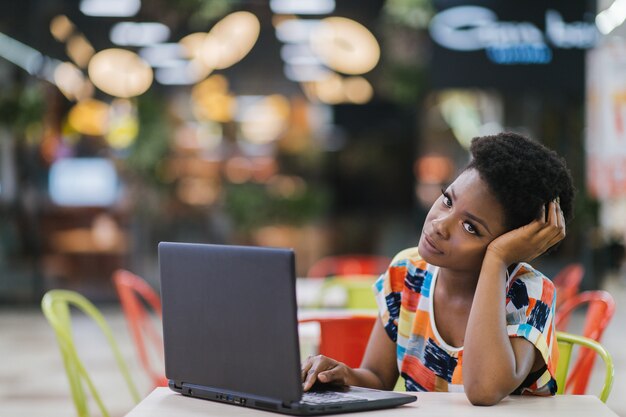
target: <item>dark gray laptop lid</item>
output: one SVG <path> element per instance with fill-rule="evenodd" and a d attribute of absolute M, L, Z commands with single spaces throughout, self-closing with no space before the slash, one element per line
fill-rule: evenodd
<path fill-rule="evenodd" d="M 186 383 L 269 398 L 287 403 L 301 399 L 300 363 L 296 314 L 294 252 L 286 249 L 161 242 L 159 247 L 166 377 L 178 383 Z"/>

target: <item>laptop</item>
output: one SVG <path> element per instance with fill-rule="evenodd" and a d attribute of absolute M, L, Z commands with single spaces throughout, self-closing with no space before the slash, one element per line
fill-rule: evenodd
<path fill-rule="evenodd" d="M 355 387 L 341 387 L 324 389 L 305 394 L 302 390 L 295 283 L 295 258 L 293 250 L 276 248 L 161 242 L 158 247 L 163 315 L 163 328 L 166 375 L 170 389 L 187 396 L 292 415 L 313 415 L 388 408 L 417 400 L 413 395 Z"/>

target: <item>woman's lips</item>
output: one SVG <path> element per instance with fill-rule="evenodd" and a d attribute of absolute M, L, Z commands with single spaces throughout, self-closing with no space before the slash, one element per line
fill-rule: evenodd
<path fill-rule="evenodd" d="M 434 252 L 439 254 L 443 254 L 443 253 L 436 245 L 430 236 L 426 234 L 424 234 L 424 240 L 427 247 L 431 252 Z"/>

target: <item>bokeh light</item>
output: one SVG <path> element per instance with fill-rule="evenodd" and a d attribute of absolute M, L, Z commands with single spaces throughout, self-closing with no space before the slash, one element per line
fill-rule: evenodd
<path fill-rule="evenodd" d="M 87 99 L 77 103 L 70 111 L 68 115 L 68 122 L 73 129 L 80 133 L 93 136 L 100 136 L 107 133 L 109 125 L 109 105 L 101 101 L 93 99 Z"/>
<path fill-rule="evenodd" d="M 380 56 L 380 47 L 375 37 L 366 27 L 351 19 L 340 17 L 329 17 L 321 21 L 311 34 L 311 45 L 313 49 L 327 66 L 337 71 L 347 74 L 363 74 L 373 69 L 378 63 Z"/>
<path fill-rule="evenodd" d="M 100 51 L 93 57 L 89 63 L 88 70 L 89 76 L 94 85 L 102 91 L 115 97 L 126 98 L 137 96 L 145 92 L 151 86 L 153 79 L 153 72 L 149 65 L 135 53 L 127 50 L 113 48 Z"/>

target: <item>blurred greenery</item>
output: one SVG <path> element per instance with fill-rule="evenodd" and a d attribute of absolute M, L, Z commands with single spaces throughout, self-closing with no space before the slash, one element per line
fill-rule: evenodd
<path fill-rule="evenodd" d="M 135 142 L 130 149 L 126 162 L 126 169 L 131 173 L 145 181 L 154 185 L 160 185 L 161 183 L 158 171 L 160 165 L 169 151 L 170 146 L 169 141 L 171 127 L 166 116 L 167 113 L 166 102 L 154 93 L 147 93 L 137 98 L 137 106 L 139 123 L 140 129 Z"/>
<path fill-rule="evenodd" d="M 206 30 L 206 25 L 218 19 L 223 17 L 227 14 L 236 6 L 238 2 L 234 0 L 196 0 L 198 6 L 195 12 L 190 16 L 189 23 L 191 27 L 199 28 L 197 30 Z"/>
<path fill-rule="evenodd" d="M 433 15 L 434 10 L 430 0 L 388 0 L 384 5 L 380 31 L 383 37 L 383 42 L 386 46 L 383 50 L 385 64 L 382 68 L 382 78 L 379 87 L 381 94 L 398 104 L 407 105 L 412 105 L 420 100 L 420 97 L 428 87 L 427 70 L 430 58 L 430 54 L 428 46 L 430 42 L 426 33 L 428 25 Z"/>
<path fill-rule="evenodd" d="M 262 226 L 277 224 L 284 224 L 300 226 L 315 220 L 321 216 L 329 206 L 329 195 L 323 189 L 309 185 L 303 190 L 290 196 L 283 196 L 270 192 L 265 184 L 251 183 L 243 184 L 230 184 L 225 187 L 225 209 L 230 216 L 236 228 L 241 231 L 248 232 Z"/>
<path fill-rule="evenodd" d="M 45 102 L 43 93 L 38 85 L 34 84 L 27 86 L 16 86 L 11 90 L 0 93 L 0 124 L 6 126 L 19 135 L 23 134 L 34 124 L 40 124 L 44 114 L 45 106 Z"/>
<path fill-rule="evenodd" d="M 394 24 L 398 24 L 415 29 L 426 29 L 434 11 L 431 0 L 387 0 L 383 10 L 387 18 Z"/>
<path fill-rule="evenodd" d="M 389 97 L 393 99 L 396 103 L 408 105 L 414 104 L 424 92 L 428 81 L 426 69 L 417 65 L 413 66 L 398 63 L 390 65 L 390 69 L 386 72 L 386 84 Z"/>
<path fill-rule="evenodd" d="M 161 0 L 168 4 L 170 10 L 174 10 L 182 16 L 188 16 L 187 20 L 188 26 L 194 30 L 205 31 L 218 19 L 223 17 L 240 5 L 241 1 L 237 0 Z"/>

